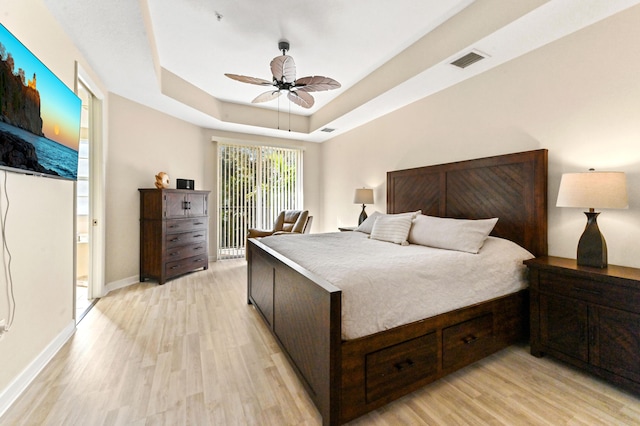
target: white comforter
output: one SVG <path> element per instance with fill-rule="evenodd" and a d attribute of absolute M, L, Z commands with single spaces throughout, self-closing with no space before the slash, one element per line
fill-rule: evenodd
<path fill-rule="evenodd" d="M 526 287 L 525 267 L 521 261 L 534 257 L 528 251 L 512 242 L 490 236 L 478 254 L 438 249 L 417 245 L 401 246 L 396 244 L 369 239 L 367 234 L 359 232 L 334 233 L 278 236 L 262 238 L 261 242 L 322 277 L 342 290 L 342 338 L 348 340 L 364 336 L 494 298 L 516 292 Z"/>

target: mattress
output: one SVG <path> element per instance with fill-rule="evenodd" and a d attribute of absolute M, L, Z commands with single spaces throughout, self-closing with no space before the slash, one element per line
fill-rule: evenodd
<path fill-rule="evenodd" d="M 511 241 L 493 237 L 487 239 L 478 254 L 439 249 L 414 244 L 406 246 L 370 239 L 367 234 L 359 232 L 334 233 L 275 236 L 262 238 L 261 242 L 287 257 L 306 269 L 324 278 L 342 291 L 342 340 L 351 340 L 519 291 L 527 287 L 526 268 L 522 262 L 535 256 Z"/>

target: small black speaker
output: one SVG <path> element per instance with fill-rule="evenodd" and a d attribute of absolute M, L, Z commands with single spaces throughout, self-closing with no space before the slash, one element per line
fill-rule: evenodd
<path fill-rule="evenodd" d="M 176 189 L 185 189 L 194 190 L 194 180 L 186 179 L 177 179 Z"/>

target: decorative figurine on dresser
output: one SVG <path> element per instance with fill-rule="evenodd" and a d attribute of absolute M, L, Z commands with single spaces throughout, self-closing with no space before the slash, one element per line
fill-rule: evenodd
<path fill-rule="evenodd" d="M 200 268 L 208 269 L 208 195 L 210 191 L 160 188 L 156 189 L 139 189 L 140 195 L 140 282 L 150 278 L 158 280 L 159 284 L 163 284 L 168 280 Z"/>

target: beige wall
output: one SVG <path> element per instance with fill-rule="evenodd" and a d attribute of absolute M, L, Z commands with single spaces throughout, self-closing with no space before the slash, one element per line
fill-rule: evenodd
<path fill-rule="evenodd" d="M 213 189 L 213 182 L 204 179 L 205 170 L 210 162 L 211 152 L 211 144 L 206 138 L 201 128 L 126 99 L 117 95 L 109 94 L 109 134 L 106 193 L 106 280 L 107 286 L 115 281 L 137 279 L 139 272 L 139 195 L 138 188 L 153 188 L 156 174 L 161 171 L 168 173 L 171 183 L 169 188 L 176 188 L 176 178 L 194 179 L 198 190 L 209 190 Z"/>
<path fill-rule="evenodd" d="M 320 212 L 319 167 L 319 144 L 245 135 L 200 128 L 119 96 L 111 94 L 109 98 L 109 135 L 106 194 L 106 226 L 107 230 L 106 253 L 106 281 L 108 286 L 114 287 L 134 281 L 139 274 L 139 197 L 137 189 L 153 187 L 155 174 L 163 170 L 170 175 L 171 189 L 176 187 L 176 178 L 195 179 L 197 189 L 212 190 L 209 202 L 210 220 L 210 256 L 215 256 L 217 215 L 216 208 L 217 162 L 215 141 L 239 143 L 264 144 L 274 146 L 296 147 L 304 149 L 305 164 L 304 175 L 305 207 L 313 213 Z M 314 219 L 314 230 L 318 226 Z"/>
<path fill-rule="evenodd" d="M 363 186 L 375 188 L 376 205 L 367 207 L 369 213 L 375 210 L 385 211 L 386 171 L 540 148 L 549 149 L 549 254 L 574 258 L 578 240 L 587 221 L 581 209 L 555 208 L 560 177 L 563 172 L 585 171 L 590 167 L 602 170 L 618 170 L 627 172 L 630 206 L 629 210 L 605 210 L 597 220 L 609 246 L 609 263 L 640 267 L 640 154 L 640 57 L 637 53 L 637 42 L 640 38 L 640 7 L 636 6 L 620 15 L 615 16 L 474 78 L 422 100 L 327 142 L 322 145 L 323 166 L 322 173 L 324 231 L 335 231 L 337 226 L 356 225 L 360 207 L 351 203 L 354 189 Z"/>
<path fill-rule="evenodd" d="M 0 397 L 4 395 L 10 386 L 63 331 L 73 324 L 74 248 L 74 182 L 7 173 L 7 192 L 10 202 L 6 228 L 6 239 L 12 255 L 11 269 L 13 278 L 16 306 L 14 324 L 0 342 L 0 359 L 2 363 L 0 370 Z M 76 60 L 88 71 L 92 73 L 75 47 L 52 17 L 40 0 L 3 0 L 0 4 L 0 15 L 5 26 L 67 85 L 74 88 Z M 7 318 L 6 295 L 6 280 L 4 274 L 0 274 L 0 318 Z M 0 180 L 5 180 L 4 172 L 0 172 Z M 0 410 L 5 401 L 0 399 Z"/>

